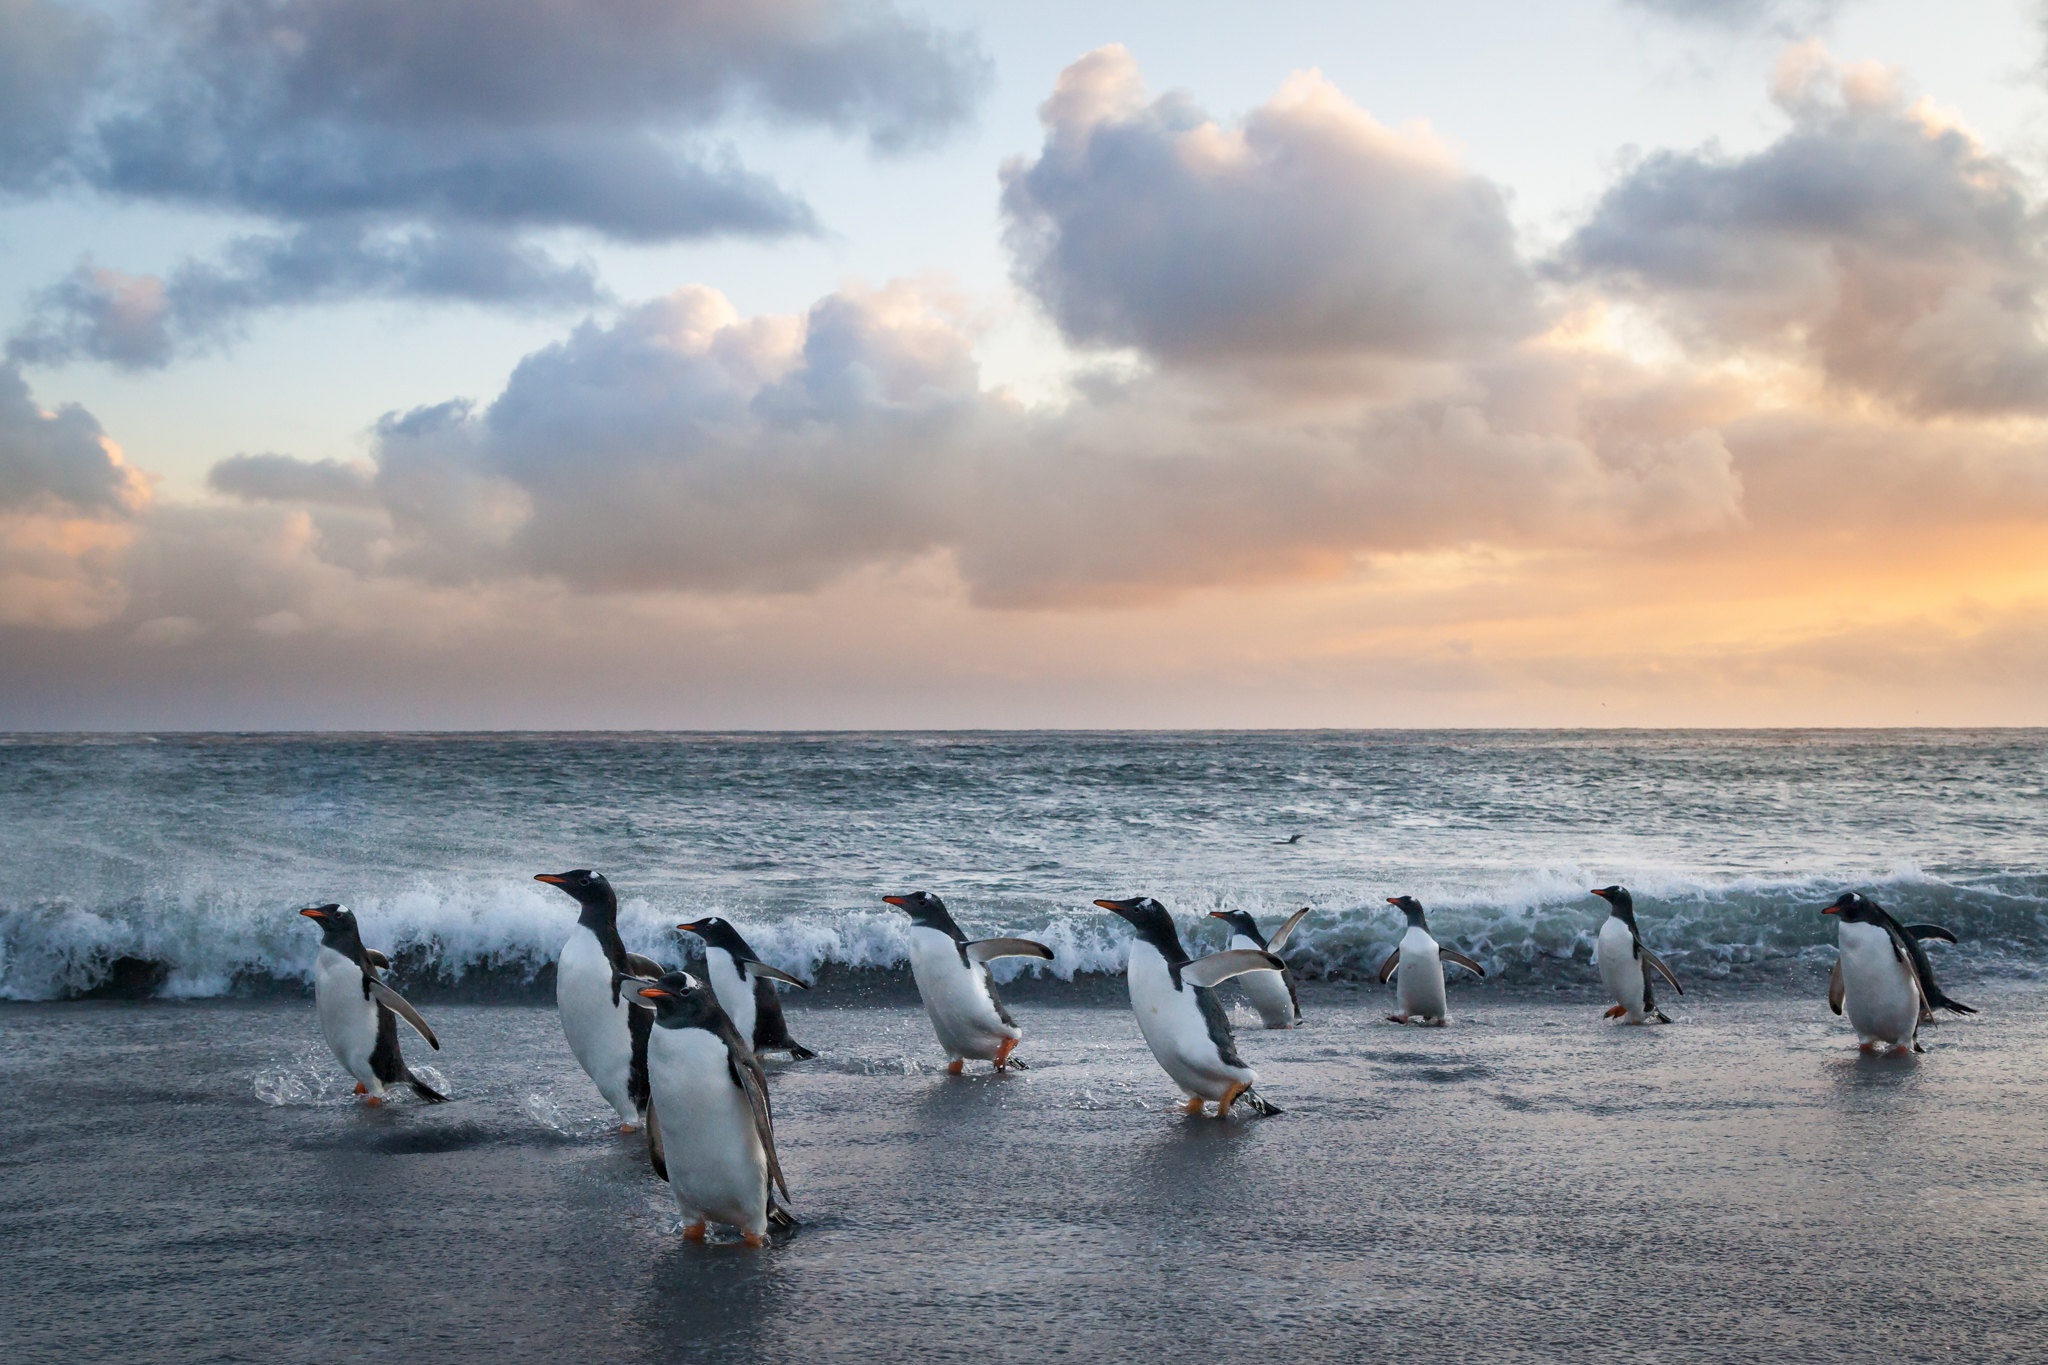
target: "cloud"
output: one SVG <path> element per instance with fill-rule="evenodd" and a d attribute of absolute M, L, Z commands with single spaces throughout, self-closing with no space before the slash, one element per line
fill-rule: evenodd
<path fill-rule="evenodd" d="M 563 265 L 539 249 L 495 230 L 464 227 L 395 233 L 376 232 L 359 223 L 322 223 L 283 236 L 247 237 L 230 244 L 221 262 L 188 261 L 167 277 L 130 274 L 84 261 L 71 274 L 33 298 L 30 315 L 7 342 L 7 354 L 13 362 L 50 365 L 87 357 L 131 369 L 162 368 L 182 353 L 215 347 L 234 339 L 249 316 L 269 309 L 370 296 L 397 296 L 534 309 L 593 305 L 604 296 L 588 263 Z"/>
<path fill-rule="evenodd" d="M 61 162 L 78 129 L 106 47 L 106 27 L 98 13 L 51 0 L 0 0 L 0 192 L 29 193 L 44 185 Z"/>
<path fill-rule="evenodd" d="M 148 483 L 124 462 L 118 449 L 105 437 L 97 420 L 83 408 L 69 404 L 54 413 L 39 409 L 18 369 L 0 366 L 0 507 L 17 508 L 57 504 L 72 512 L 89 515 L 126 516 L 148 500 Z"/>
<path fill-rule="evenodd" d="M 1729 30 L 1771 29 L 1782 32 L 1811 31 L 1830 21 L 1841 8 L 1845 0 L 1623 0 L 1629 5 L 1678 22 Z"/>
<path fill-rule="evenodd" d="M 1527 335 L 1539 316 L 1531 279 L 1520 259 L 1500 190 L 1462 168 L 1449 148 L 1425 128 L 1388 129 L 1349 102 L 1318 73 L 1300 73 L 1234 129 L 1221 126 L 1180 93 L 1149 101 L 1135 62 L 1123 48 L 1100 48 L 1066 69 L 1041 112 L 1047 139 L 1038 158 L 1005 165 L 1003 203 L 1020 283 L 1045 305 L 1069 340 L 1086 345 L 1133 346 L 1173 362 L 1212 362 L 1252 357 L 1334 353 L 1411 358 L 1463 353 Z"/>
<path fill-rule="evenodd" d="M 372 482 L 375 470 L 365 465 L 334 460 L 305 461 L 277 454 L 244 454 L 219 461 L 210 469 L 207 482 L 210 489 L 250 502 L 307 503 L 329 506 L 375 507 L 379 504 Z"/>
<path fill-rule="evenodd" d="M 1871 67 L 1837 65 L 1810 44 L 1791 51 L 1779 68 L 1774 94 L 1793 127 L 1779 140 L 1753 155 L 1732 158 L 1713 149 L 1652 154 L 1610 189 L 1561 254 L 1563 271 L 1644 303 L 1696 349 L 1774 352 L 1817 365 L 1830 384 L 1919 414 L 2048 412 L 2048 351 L 2041 334 L 2048 269 L 2041 213 L 2020 171 L 1924 103 L 1908 102 L 1891 73 Z"/>

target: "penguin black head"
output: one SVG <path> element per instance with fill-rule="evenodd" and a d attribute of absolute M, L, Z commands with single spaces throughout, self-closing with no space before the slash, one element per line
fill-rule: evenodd
<path fill-rule="evenodd" d="M 687 972 L 676 971 L 664 974 L 655 985 L 639 987 L 637 994 L 653 1004 L 657 1025 L 670 1028 L 705 1028 L 715 1033 L 726 1019 L 712 992 Z"/>
<path fill-rule="evenodd" d="M 559 874 L 536 874 L 534 880 L 557 886 L 571 896 L 583 907 L 582 919 L 588 921 L 593 917 L 605 923 L 615 922 L 617 907 L 616 895 L 608 880 L 601 874 L 583 868 Z"/>
<path fill-rule="evenodd" d="M 1879 923 L 1878 915 L 1882 913 L 1877 905 L 1857 893 L 1845 891 L 1831 904 L 1820 912 L 1825 915 L 1835 915 L 1844 921 L 1854 923 Z"/>
<path fill-rule="evenodd" d="M 924 890 L 900 895 L 889 895 L 882 897 L 886 903 L 905 912 L 915 926 L 939 930 L 960 941 L 965 941 L 964 933 L 959 929 L 942 900 L 937 896 Z"/>
<path fill-rule="evenodd" d="M 1601 898 L 1609 903 L 1612 916 L 1621 920 L 1633 928 L 1635 924 L 1632 896 L 1626 888 L 1618 884 L 1594 889 L 1589 893 Z"/>
<path fill-rule="evenodd" d="M 297 913 L 314 921 L 322 930 L 323 944 L 359 962 L 363 956 L 363 946 L 356 918 L 350 910 L 338 904 L 329 903 L 302 909 Z"/>
<path fill-rule="evenodd" d="M 1410 895 L 1387 898 L 1387 903 L 1402 911 L 1411 927 L 1427 929 L 1424 907 Z"/>
<path fill-rule="evenodd" d="M 1161 903 L 1148 895 L 1123 900 L 1099 899 L 1093 903 L 1098 907 L 1115 913 L 1133 926 L 1139 937 L 1152 945 L 1170 962 L 1184 961 L 1188 958 L 1171 915 Z"/>
<path fill-rule="evenodd" d="M 751 949 L 733 926 L 721 917 L 711 916 L 675 926 L 678 930 L 695 934 L 709 946 L 722 949 L 737 959 L 750 960 L 754 957 Z"/>
<path fill-rule="evenodd" d="M 1231 911 L 1211 911 L 1210 917 L 1222 920 L 1236 933 L 1243 935 L 1261 947 L 1265 946 L 1266 940 L 1258 928 L 1256 922 L 1248 912 L 1241 910 Z"/>

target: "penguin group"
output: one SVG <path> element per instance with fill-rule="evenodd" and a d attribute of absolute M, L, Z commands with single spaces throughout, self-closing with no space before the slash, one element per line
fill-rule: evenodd
<path fill-rule="evenodd" d="M 644 1130 L 649 1164 L 673 1191 L 687 1240 L 703 1240 L 711 1223 L 731 1227 L 750 1248 L 796 1223 L 777 1151 L 763 1053 L 780 1051 L 801 1062 L 818 1055 L 792 1039 L 777 988 L 809 989 L 809 983 L 762 960 L 730 922 L 712 915 L 676 925 L 702 942 L 705 980 L 626 950 L 617 927 L 617 894 L 602 873 L 578 869 L 534 877 L 575 899 L 579 916 L 560 952 L 556 972 L 557 1007 L 568 1048 L 629 1133 Z M 1184 1095 L 1186 1113 L 1276 1115 L 1282 1111 L 1258 1092 L 1258 1073 L 1242 1058 L 1216 987 L 1236 979 L 1266 1029 L 1292 1029 L 1303 1023 L 1293 975 L 1280 955 L 1310 911 L 1296 910 L 1267 937 L 1245 911 L 1212 911 L 1230 930 L 1224 950 L 1191 956 L 1168 909 L 1150 895 L 1093 902 L 1132 926 L 1125 976 L 1137 1028 L 1161 1068 Z M 1015 1054 L 1025 1032 L 1000 997 L 986 964 L 1004 958 L 1055 959 L 1050 946 L 1018 937 L 969 938 L 937 895 L 916 891 L 881 898 L 908 917 L 911 973 L 951 1075 L 980 1060 L 999 1072 L 1027 1067 Z M 419 1013 L 382 979 L 389 958 L 365 946 L 353 913 L 328 902 L 298 911 L 322 930 L 313 972 L 316 1009 L 325 1040 L 369 1106 L 402 1085 L 430 1104 L 448 1098 L 402 1060 L 398 1028 L 401 1019 L 435 1051 L 440 1041 Z M 1974 1015 L 1937 986 L 1923 942 L 1957 940 L 1938 924 L 1902 925 L 1874 900 L 1846 891 L 1820 913 L 1836 918 L 1839 952 L 1827 993 L 1831 1011 L 1846 1016 L 1864 1052 L 1919 1052 L 1918 1029 L 1939 1009 Z M 1632 1025 L 1672 1023 L 1656 999 L 1658 979 L 1683 996 L 1679 977 L 1645 944 L 1628 888 L 1612 885 L 1590 891 L 1609 907 L 1594 942 L 1598 976 L 1614 1003 L 1603 1016 Z M 1431 935 L 1424 906 L 1410 895 L 1386 898 L 1407 924 L 1377 979 L 1393 983 L 1399 1007 L 1388 1022 L 1440 1028 L 1450 1023 L 1444 964 L 1485 977 L 1482 964 Z"/>

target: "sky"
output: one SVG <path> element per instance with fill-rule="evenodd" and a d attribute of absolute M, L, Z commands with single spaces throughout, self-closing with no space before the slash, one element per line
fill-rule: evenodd
<path fill-rule="evenodd" d="M 2037 0 L 1448 0 L 1440 5 L 636 0 L 0 0 L 0 730 L 2048 725 L 2048 15 Z"/>

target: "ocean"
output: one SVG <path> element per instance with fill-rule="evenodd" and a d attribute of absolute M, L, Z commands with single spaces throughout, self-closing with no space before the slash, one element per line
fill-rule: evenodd
<path fill-rule="evenodd" d="M 2048 851 L 2048 733 L 2034 732 L 300 736 L 11 737 L 0 755 L 0 1343 L 21 1362 L 621 1361 L 1138 1361 L 1201 1356 L 1312 1361 L 1971 1361 L 2039 1359 L 2048 1331 Z M 628 944 L 676 960 L 675 921 L 717 911 L 818 990 L 784 992 L 792 1033 L 821 1056 L 766 1064 L 798 1229 L 764 1251 L 683 1241 L 672 1197 L 571 1057 L 551 1003 L 551 966 L 574 909 L 534 871 L 603 869 L 623 893 Z M 1209 947 L 1220 938 L 1206 909 L 1314 910 L 1298 947 L 1305 1026 L 1269 1033 L 1228 984 L 1220 990 L 1275 1118 L 1192 1118 L 1142 1043 L 1118 978 L 1125 932 L 1094 897 L 1154 893 Z M 1030 1070 L 951 1077 L 902 970 L 902 921 L 878 897 L 921 885 L 945 895 L 971 934 L 1028 933 L 1060 954 L 1007 986 Z M 351 903 L 443 1040 L 404 1048 L 452 1099 L 363 1107 L 321 1040 L 305 978 L 317 936 L 292 910 L 328 898 Z M 1983 1012 L 1926 1028 L 1924 1056 L 1868 1058 L 1821 998 L 1833 948 L 1818 907 L 1848 886 L 1959 936 L 1932 949 L 1945 987 Z M 1687 982 L 1667 1028 L 1610 1025 L 1588 955 L 1602 909 L 1586 887 L 1631 884 L 1646 936 Z M 1485 983 L 1453 972 L 1448 1028 L 1397 1028 L 1371 973 L 1399 927 L 1385 895 L 1423 898 L 1438 933 L 1489 965 Z"/>

